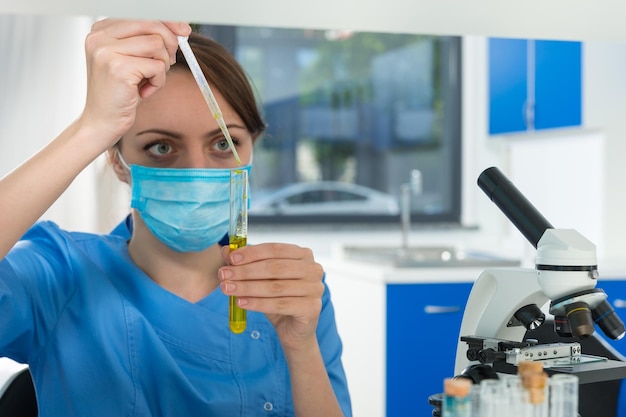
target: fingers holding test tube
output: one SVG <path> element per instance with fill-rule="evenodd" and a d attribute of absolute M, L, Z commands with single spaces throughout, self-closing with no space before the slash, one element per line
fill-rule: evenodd
<path fill-rule="evenodd" d="M 227 295 L 237 297 L 239 306 L 247 310 L 256 311 L 265 313 L 274 326 L 284 346 L 293 346 L 314 336 L 321 308 L 321 299 L 324 292 L 324 286 L 322 282 L 323 272 L 322 266 L 315 261 L 311 250 L 294 245 L 277 243 L 263 243 L 241 248 L 231 252 L 225 248 L 222 253 L 227 265 L 221 268 L 219 273 L 222 291 Z"/>

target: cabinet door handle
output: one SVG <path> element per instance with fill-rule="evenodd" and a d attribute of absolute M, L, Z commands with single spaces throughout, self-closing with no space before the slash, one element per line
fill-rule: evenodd
<path fill-rule="evenodd" d="M 615 299 L 613 305 L 614 303 L 614 307 L 618 308 L 622 308 L 626 307 L 626 300 L 622 299 Z"/>
<path fill-rule="evenodd" d="M 461 307 L 459 306 L 444 306 L 426 305 L 424 308 L 425 313 L 430 314 L 440 314 L 453 313 L 461 311 Z"/>

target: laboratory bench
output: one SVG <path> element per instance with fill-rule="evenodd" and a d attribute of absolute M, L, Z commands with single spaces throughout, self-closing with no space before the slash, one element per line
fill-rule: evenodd
<path fill-rule="evenodd" d="M 465 306 L 474 281 L 485 268 L 476 266 L 466 267 L 432 267 L 398 268 L 385 262 L 357 261 L 340 256 L 320 260 L 326 271 L 326 278 L 335 308 L 338 326 L 344 345 L 343 359 L 352 398 L 354 415 L 362 417 L 427 417 L 432 415 L 432 406 L 428 404 L 428 396 L 442 391 L 444 378 L 453 376 L 458 337 Z M 605 270 L 597 286 L 607 291 L 608 299 L 622 319 L 626 320 L 626 266 L 617 265 Z M 626 341 L 608 341 L 620 353 L 626 355 Z M 626 392 L 621 397 L 618 417 L 626 417 Z"/>

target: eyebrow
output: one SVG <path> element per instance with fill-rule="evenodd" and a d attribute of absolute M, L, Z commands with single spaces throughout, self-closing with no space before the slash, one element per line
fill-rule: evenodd
<path fill-rule="evenodd" d="M 146 129 L 137 133 L 136 136 L 140 136 L 146 134 L 158 134 L 167 136 L 171 137 L 175 139 L 182 139 L 183 135 L 176 132 L 158 128 L 149 128 L 151 129 Z M 212 137 L 216 135 L 221 133 L 221 129 L 217 128 L 207 133 L 205 137 Z M 235 128 L 247 130 L 244 126 L 237 124 L 228 124 L 227 127 L 229 129 Z"/>

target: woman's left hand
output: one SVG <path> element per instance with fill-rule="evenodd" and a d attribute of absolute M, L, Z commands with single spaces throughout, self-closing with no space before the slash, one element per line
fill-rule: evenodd
<path fill-rule="evenodd" d="M 221 289 L 227 295 L 237 297 L 239 306 L 247 310 L 263 312 L 273 324 L 284 348 L 296 349 L 315 339 L 315 333 L 322 305 L 322 297 L 324 290 L 322 266 L 315 261 L 311 250 L 296 245 L 275 243 L 264 243 L 240 248 L 231 252 L 228 247 L 222 248 L 222 255 L 227 265 L 220 269 L 219 274 Z"/>

